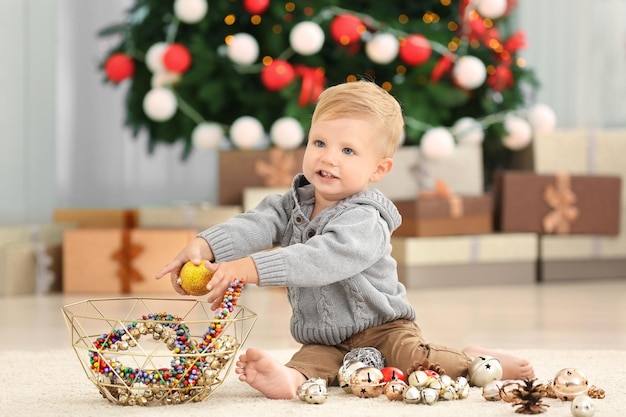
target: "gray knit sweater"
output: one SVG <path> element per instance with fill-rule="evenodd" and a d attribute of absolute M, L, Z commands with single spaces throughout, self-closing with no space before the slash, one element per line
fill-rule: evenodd
<path fill-rule="evenodd" d="M 401 223 L 401 216 L 392 202 L 377 190 L 367 190 L 349 197 L 324 210 L 312 220 L 309 220 L 314 204 L 314 189 L 300 173 L 295 177 L 291 190 L 283 195 L 269 195 L 255 208 L 199 233 L 212 247 L 216 262 L 228 261 L 251 255 L 256 265 L 260 286 L 286 286 L 292 308 L 291 332 L 296 341 L 302 344 L 336 345 L 362 330 L 399 319 L 415 320 L 415 312 L 406 298 L 405 287 L 398 281 L 396 261 L 391 257 L 390 235 Z"/>

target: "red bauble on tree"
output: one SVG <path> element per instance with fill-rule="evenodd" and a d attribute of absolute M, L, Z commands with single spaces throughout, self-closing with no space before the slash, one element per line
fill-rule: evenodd
<path fill-rule="evenodd" d="M 275 58 L 272 63 L 264 67 L 261 73 L 261 79 L 264 86 L 270 91 L 277 91 L 285 87 L 292 82 L 295 76 L 295 70 L 289 62 Z"/>
<path fill-rule="evenodd" d="M 416 66 L 425 63 L 430 57 L 432 52 L 432 48 L 427 38 L 422 35 L 416 34 L 407 36 L 404 40 L 403 38 L 400 43 L 399 55 L 402 61 L 411 66 Z"/>
<path fill-rule="evenodd" d="M 512 71 L 508 65 L 498 65 L 493 73 L 489 75 L 487 79 L 487 83 L 493 90 L 497 92 L 501 92 L 513 86 L 514 84 L 514 79 Z"/>
<path fill-rule="evenodd" d="M 243 0 L 243 6 L 246 11 L 251 14 L 261 14 L 265 12 L 269 6 L 270 0 Z"/>
<path fill-rule="evenodd" d="M 181 44 L 170 44 L 163 54 L 163 62 L 166 69 L 172 72 L 178 73 L 182 73 L 186 72 L 189 68 L 192 60 L 191 55 L 187 48 Z"/>
<path fill-rule="evenodd" d="M 118 83 L 133 76 L 135 67 L 132 58 L 126 54 L 122 53 L 114 53 L 107 60 L 104 67 L 107 78 L 112 81 Z"/>
<path fill-rule="evenodd" d="M 347 46 L 359 41 L 362 34 L 366 29 L 366 28 L 362 21 L 356 16 L 349 14 L 340 14 L 333 19 L 330 24 L 329 30 L 332 37 L 335 41 L 342 45 Z"/>

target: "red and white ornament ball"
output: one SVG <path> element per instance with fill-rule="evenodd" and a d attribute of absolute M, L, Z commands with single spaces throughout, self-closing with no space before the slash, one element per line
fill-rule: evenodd
<path fill-rule="evenodd" d="M 254 117 L 250 116 L 241 116 L 234 121 L 231 126 L 229 132 L 230 139 L 237 148 L 242 149 L 258 149 L 263 142 L 264 136 L 264 130 L 260 121 Z"/>
<path fill-rule="evenodd" d="M 186 47 L 181 44 L 175 43 L 168 46 L 165 50 L 162 57 L 164 66 L 167 70 L 176 73 L 183 73 L 188 70 L 192 62 L 192 58 L 190 53 Z"/>
<path fill-rule="evenodd" d="M 341 45 L 346 46 L 353 44 L 359 41 L 362 35 L 366 30 L 366 28 L 362 21 L 356 16 L 348 13 L 338 15 L 331 21 L 329 29 L 332 38 Z"/>
<path fill-rule="evenodd" d="M 417 66 L 427 62 L 432 53 L 432 48 L 428 40 L 425 36 L 418 34 L 412 34 L 401 40 L 399 48 L 399 56 L 404 63 L 410 66 Z"/>
<path fill-rule="evenodd" d="M 227 55 L 231 61 L 241 65 L 250 65 L 256 62 L 259 55 L 259 46 L 257 40 L 251 35 L 247 33 L 237 33 L 229 39 L 227 50 Z"/>
<path fill-rule="evenodd" d="M 243 0 L 243 6 L 246 11 L 251 14 L 262 14 L 266 11 L 270 4 L 270 0 Z"/>
<path fill-rule="evenodd" d="M 270 91 L 279 91 L 291 83 L 295 77 L 295 72 L 293 67 L 289 62 L 279 59 L 274 59 L 271 63 L 263 68 L 261 72 L 261 80 L 266 89 Z"/>
<path fill-rule="evenodd" d="M 474 89 L 480 87 L 485 82 L 487 74 L 485 64 L 477 57 L 470 55 L 459 57 L 455 64 L 452 72 L 454 81 L 461 87 L 467 89 Z"/>
<path fill-rule="evenodd" d="M 302 126 L 294 117 L 283 117 L 276 120 L 272 125 L 270 129 L 270 137 L 272 142 L 278 147 L 284 149 L 294 149 L 300 146 L 304 140 L 305 134 Z"/>
<path fill-rule="evenodd" d="M 113 82 L 118 83 L 133 76 L 135 67 L 134 63 L 131 57 L 124 53 L 113 53 L 107 60 L 104 67 L 107 78 Z"/>
<path fill-rule="evenodd" d="M 397 38 L 393 35 L 389 33 L 378 33 L 373 35 L 371 39 L 366 43 L 365 48 L 366 54 L 371 61 L 380 64 L 387 64 L 394 60 L 398 56 L 399 46 Z"/>
<path fill-rule="evenodd" d="M 424 156 L 434 160 L 446 158 L 453 154 L 455 147 L 454 138 L 447 128 L 440 127 L 432 128 L 426 131 L 421 140 L 420 145 L 420 149 Z"/>
<path fill-rule="evenodd" d="M 168 88 L 153 88 L 145 95 L 143 102 L 143 107 L 144 111 L 149 118 L 155 121 L 162 122 L 166 121 L 172 118 L 176 112 L 178 107 L 176 98 L 173 92 Z"/>
<path fill-rule="evenodd" d="M 289 39 L 291 48 L 300 55 L 309 56 L 317 53 L 322 49 L 325 39 L 325 35 L 322 28 L 317 23 L 309 21 L 303 21 L 295 25 L 290 32 Z"/>
<path fill-rule="evenodd" d="M 218 123 L 210 122 L 204 122 L 197 125 L 192 132 L 191 136 L 193 145 L 199 149 L 210 150 L 218 149 L 222 143 L 225 137 L 224 134 L 224 129 Z"/>

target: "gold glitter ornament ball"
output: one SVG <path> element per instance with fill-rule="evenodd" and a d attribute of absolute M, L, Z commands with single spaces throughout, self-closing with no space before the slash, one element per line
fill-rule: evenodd
<path fill-rule="evenodd" d="M 198 266 L 189 261 L 184 264 L 180 271 L 178 281 L 182 288 L 189 294 L 195 296 L 201 296 L 206 294 L 209 292 L 206 287 L 213 275 L 212 271 L 206 268 L 204 259 Z"/>

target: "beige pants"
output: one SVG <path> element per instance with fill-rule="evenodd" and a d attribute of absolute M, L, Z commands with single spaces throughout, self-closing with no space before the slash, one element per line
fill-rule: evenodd
<path fill-rule="evenodd" d="M 338 372 L 343 363 L 344 356 L 354 348 L 373 347 L 379 350 L 385 359 L 385 365 L 396 367 L 405 372 L 416 361 L 421 361 L 427 358 L 431 364 L 439 364 L 451 378 L 455 378 L 461 375 L 466 376 L 471 359 L 463 352 L 440 345 L 425 343 L 420 328 L 413 322 L 406 320 L 399 320 L 365 330 L 353 336 L 342 343 L 334 346 L 320 345 L 303 345 L 299 351 L 295 353 L 291 359 L 286 365 L 301 372 L 306 378 L 321 378 L 326 380 L 329 385 L 338 385 Z"/>

